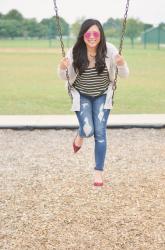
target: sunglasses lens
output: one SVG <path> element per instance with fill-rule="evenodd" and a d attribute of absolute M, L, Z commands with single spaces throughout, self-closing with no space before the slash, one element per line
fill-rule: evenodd
<path fill-rule="evenodd" d="M 96 39 L 100 37 L 100 33 L 98 32 L 92 32 L 94 33 L 90 32 L 86 32 L 85 34 L 85 38 L 88 39 L 93 35 L 94 38 Z"/>
<path fill-rule="evenodd" d="M 90 32 L 86 32 L 85 34 L 85 38 L 88 39 L 90 38 L 91 34 Z"/>
<path fill-rule="evenodd" d="M 100 33 L 98 32 L 93 32 L 94 39 L 95 38 L 99 38 L 100 37 Z"/>

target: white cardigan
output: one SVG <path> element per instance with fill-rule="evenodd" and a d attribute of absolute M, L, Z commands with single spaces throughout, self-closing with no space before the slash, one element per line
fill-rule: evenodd
<path fill-rule="evenodd" d="M 113 93 L 112 84 L 114 80 L 116 67 L 115 57 L 118 53 L 118 51 L 115 46 L 110 43 L 106 42 L 107 48 L 107 57 L 105 58 L 105 62 L 109 73 L 110 83 L 108 89 L 105 93 L 106 93 L 106 98 L 104 106 L 104 109 L 112 109 L 112 97 Z M 72 85 L 74 82 L 76 78 L 77 74 L 74 70 L 73 65 L 73 54 L 72 52 L 73 48 L 70 48 L 67 53 L 66 56 L 69 60 L 70 64 L 68 68 L 69 80 L 70 85 Z M 80 95 L 78 91 L 72 86 L 71 90 L 72 98 L 73 96 L 72 102 L 72 106 L 71 111 L 80 111 Z M 117 66 L 118 70 L 118 75 L 121 77 L 126 77 L 129 75 L 129 71 L 126 61 L 125 64 L 121 66 Z M 61 79 L 66 80 L 67 80 L 66 74 L 66 70 L 64 70 L 60 69 L 60 66 L 58 66 L 58 75 Z M 66 81 L 66 86 L 65 84 L 66 88 L 68 84 L 68 81 Z"/>

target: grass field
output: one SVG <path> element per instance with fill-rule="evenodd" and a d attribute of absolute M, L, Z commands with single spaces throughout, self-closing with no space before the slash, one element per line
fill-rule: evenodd
<path fill-rule="evenodd" d="M 43 41 L 37 46 L 37 42 L 31 43 L 31 48 L 23 43 L 23 41 L 17 41 L 17 45 L 12 46 L 11 41 L 0 41 L 0 114 L 69 114 L 70 112 L 71 103 L 64 87 L 64 82 L 57 78 L 57 66 L 61 57 L 60 49 L 48 48 L 42 45 Z M 124 50 L 124 55 L 129 65 L 130 71 L 130 75 L 128 79 L 119 79 L 118 83 L 118 87 L 115 94 L 115 104 L 113 110 L 113 114 L 136 113 L 165 113 L 165 49 L 157 50 L 155 46 L 149 48 L 145 50 L 142 47 L 138 46 L 132 49 L 128 46 Z"/>
<path fill-rule="evenodd" d="M 58 48 L 59 46 L 59 39 L 54 40 L 50 40 L 44 39 L 46 40 L 37 39 L 39 40 L 33 39 L 19 39 L 9 40 L 11 39 L 5 40 L 1 39 L 0 42 L 0 48 L 48 48 L 52 47 L 53 48 Z M 63 40 L 65 47 L 69 47 L 73 45 L 75 41 L 74 39 L 68 38 L 63 39 Z M 111 40 L 112 43 L 118 45 L 119 41 L 119 39 L 113 38 L 115 39 Z M 130 47 L 130 41 L 127 39 L 125 39 L 125 45 L 128 47 Z"/>

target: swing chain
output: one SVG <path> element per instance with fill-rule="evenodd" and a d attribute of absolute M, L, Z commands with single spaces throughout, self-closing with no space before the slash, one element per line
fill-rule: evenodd
<path fill-rule="evenodd" d="M 60 23 L 60 18 L 58 13 L 58 9 L 57 5 L 56 0 L 53 0 L 54 4 L 55 15 L 56 19 L 57 27 L 60 41 L 62 53 L 63 58 L 65 58 L 65 52 L 63 40 L 62 33 L 62 31 Z M 71 98 L 72 98 L 71 90 L 71 86 L 69 76 L 68 69 L 66 69 L 66 76 L 68 84 L 68 93 Z"/>
<path fill-rule="evenodd" d="M 123 22 L 121 36 L 119 48 L 119 54 L 120 56 L 122 52 L 124 39 L 126 30 L 127 18 L 128 14 L 129 4 L 130 0 L 127 0 L 125 12 L 123 20 Z M 112 100 L 112 104 L 114 104 L 114 93 L 117 87 L 117 81 L 118 73 L 118 69 L 116 66 L 115 77 L 112 87 L 113 91 Z"/>
<path fill-rule="evenodd" d="M 125 36 L 126 26 L 128 13 L 129 5 L 130 0 L 127 0 L 125 14 L 124 13 L 123 25 L 121 37 L 119 49 L 119 54 L 121 55 L 122 50 L 123 46 L 124 38 Z"/>

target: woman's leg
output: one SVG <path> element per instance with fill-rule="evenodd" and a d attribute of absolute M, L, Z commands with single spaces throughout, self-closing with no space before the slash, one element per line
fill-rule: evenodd
<path fill-rule="evenodd" d="M 84 138 L 92 136 L 94 133 L 93 125 L 92 112 L 92 101 L 90 97 L 86 97 L 86 96 L 80 94 L 80 111 L 77 111 L 75 112 L 79 122 L 79 129 L 78 134 L 80 138 Z"/>
<path fill-rule="evenodd" d="M 96 97 L 93 103 L 93 117 L 94 129 L 95 147 L 95 170 L 102 171 L 104 170 L 104 164 L 106 152 L 107 144 L 106 137 L 106 133 L 107 121 L 109 116 L 110 110 L 108 109 L 104 109 L 104 105 L 106 97 L 106 95 L 101 95 L 103 96 Z"/>

